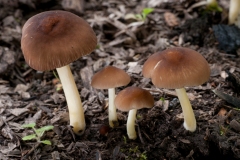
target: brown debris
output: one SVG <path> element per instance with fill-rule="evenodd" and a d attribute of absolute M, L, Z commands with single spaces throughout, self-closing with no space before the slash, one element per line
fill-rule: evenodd
<path fill-rule="evenodd" d="M 164 15 L 165 20 L 168 26 L 173 27 L 178 26 L 179 25 L 179 21 L 177 17 L 175 16 L 176 15 L 170 12 L 165 12 Z"/>

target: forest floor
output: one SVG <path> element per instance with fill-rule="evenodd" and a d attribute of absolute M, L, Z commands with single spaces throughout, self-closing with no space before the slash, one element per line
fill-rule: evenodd
<path fill-rule="evenodd" d="M 236 50 L 230 50 L 219 49 L 219 43 L 216 38 L 213 26 L 227 25 L 228 6 L 227 1 L 221 0 L 219 3 L 224 12 L 206 12 L 206 5 L 194 6 L 200 1 L 192 0 L 183 1 L 173 0 L 160 1 L 154 0 L 120 1 L 114 0 L 108 1 L 88 0 L 70 11 L 84 18 L 92 27 L 98 37 L 98 48 L 88 55 L 74 62 L 70 66 L 79 90 L 85 112 L 86 124 L 86 129 L 83 135 L 79 136 L 74 135 L 69 124 L 68 110 L 63 90 L 57 90 L 59 83 L 54 75 L 53 71 L 43 72 L 38 72 L 32 69 L 26 64 L 21 51 L 21 29 L 28 18 L 43 11 L 52 10 L 69 10 L 64 1 L 12 0 L 0 0 L 0 116 L 0 159 L 55 159 L 89 159 L 106 160 L 111 159 L 148 160 L 161 159 L 240 159 L 240 112 L 235 103 L 227 102 L 215 94 L 212 90 L 217 90 L 234 98 L 239 96 L 239 87 L 240 59 Z M 186 87 L 197 121 L 197 130 L 193 132 L 186 131 L 183 126 L 182 110 L 174 90 L 156 88 L 149 79 L 142 77 L 142 66 L 149 56 L 154 53 L 175 46 L 187 47 L 197 51 L 205 57 L 211 67 L 211 75 L 209 81 L 200 86 L 192 87 Z M 139 110 L 137 118 L 136 127 L 138 137 L 135 141 L 127 138 L 126 127 L 127 113 L 118 111 L 119 126 L 113 129 L 107 127 L 106 134 L 99 134 L 101 127 L 108 126 L 108 99 L 107 90 L 99 90 L 92 88 L 90 84 L 92 76 L 98 71 L 108 65 L 113 65 L 126 71 L 131 77 L 131 82 L 126 86 L 116 89 L 116 94 L 127 86 L 136 86 L 149 90 L 154 97 L 155 103 L 153 108 Z M 30 129 L 23 129 L 21 125 L 36 122 L 38 128 L 48 125 L 54 125 L 53 130 L 47 131 L 42 138 L 51 141 L 53 145 L 46 145 L 33 141 L 23 141 L 22 137 L 32 133 Z M 146 19 L 137 19 L 126 16 L 140 14 L 144 8 L 154 8 L 153 12 L 148 15 Z M 230 45 L 231 41 L 225 40 Z"/>

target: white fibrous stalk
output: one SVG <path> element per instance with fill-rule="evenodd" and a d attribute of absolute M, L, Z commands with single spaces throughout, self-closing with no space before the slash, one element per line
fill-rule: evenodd
<path fill-rule="evenodd" d="M 81 135 L 84 131 L 86 126 L 85 122 L 84 111 L 83 109 L 81 100 L 76 84 L 71 71 L 69 65 L 59 68 L 57 68 L 57 71 L 61 81 L 64 92 L 66 99 L 68 107 L 69 112 L 70 124 L 73 128 L 74 133 L 78 135 Z"/>
<path fill-rule="evenodd" d="M 184 127 L 185 129 L 190 131 L 193 132 L 196 130 L 196 121 L 194 113 L 188 97 L 186 92 L 185 88 L 179 88 L 181 89 L 176 89 L 177 95 L 179 99 L 182 109 L 184 117 Z"/>
<path fill-rule="evenodd" d="M 115 95 L 115 88 L 110 88 L 109 90 L 108 88 L 109 103 L 108 111 L 109 117 L 109 123 L 110 127 L 114 128 L 114 127 L 118 126 L 118 122 L 116 108 L 114 103 Z"/>
<path fill-rule="evenodd" d="M 137 109 L 133 109 L 129 111 L 127 122 L 127 132 L 129 139 L 133 139 L 133 140 L 137 138 L 137 135 L 135 129 L 135 123 L 136 119 Z"/>

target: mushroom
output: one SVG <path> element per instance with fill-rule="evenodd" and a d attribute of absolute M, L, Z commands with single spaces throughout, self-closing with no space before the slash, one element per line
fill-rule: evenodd
<path fill-rule="evenodd" d="M 117 68 L 113 66 L 108 66 L 106 67 L 95 74 L 92 78 L 91 84 L 94 88 L 101 89 L 108 89 L 109 103 L 108 111 L 109 117 L 109 124 L 111 128 L 118 126 L 118 121 L 117 117 L 116 108 L 114 104 L 115 92 L 115 88 L 127 85 L 131 80 L 129 75 L 126 72 L 121 69 Z"/>
<path fill-rule="evenodd" d="M 27 64 L 34 69 L 39 71 L 43 71 L 52 70 L 56 68 L 60 78 L 66 98 L 68 106 L 70 120 L 70 124 L 73 128 L 74 132 L 79 135 L 83 133 L 85 129 L 86 124 L 85 123 L 84 113 L 79 93 L 69 66 L 70 63 L 80 58 L 81 57 L 90 53 L 96 48 L 97 42 L 96 36 L 94 32 L 87 22 L 78 16 L 66 11 L 62 11 L 57 10 L 53 11 L 48 11 L 40 13 L 34 16 L 27 20 L 23 27 L 22 31 L 21 46 L 24 57 Z"/>
<path fill-rule="evenodd" d="M 130 87 L 128 87 L 123 90 L 119 92 L 115 99 L 115 105 L 117 108 L 118 109 L 122 111 L 129 111 L 129 113 L 127 121 L 127 132 L 129 139 L 136 139 L 137 137 L 136 131 L 135 130 L 135 126 L 136 114 L 138 109 L 147 108 L 152 108 L 154 104 L 154 100 L 152 96 L 149 91 L 143 89 L 138 87 L 132 86 Z"/>
<path fill-rule="evenodd" d="M 152 83 L 156 86 L 160 88 L 175 89 L 177 93 L 183 112 L 184 118 L 184 125 L 185 129 L 194 132 L 196 129 L 196 121 L 191 104 L 184 88 L 184 87 L 201 85 L 209 79 L 210 75 L 210 69 L 208 64 L 204 57 L 199 53 L 191 49 L 186 48 L 182 47 L 176 47 L 174 48 L 167 49 L 161 52 L 156 53 L 149 57 L 147 61 L 144 63 L 142 72 L 144 77 L 152 79 Z"/>

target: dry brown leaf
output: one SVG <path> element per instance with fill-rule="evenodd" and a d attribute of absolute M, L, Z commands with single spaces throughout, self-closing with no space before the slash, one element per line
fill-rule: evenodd
<path fill-rule="evenodd" d="M 173 13 L 169 12 L 165 12 L 164 14 L 164 18 L 168 26 L 172 27 L 180 25 L 179 24 L 179 20 L 178 19 Z"/>

